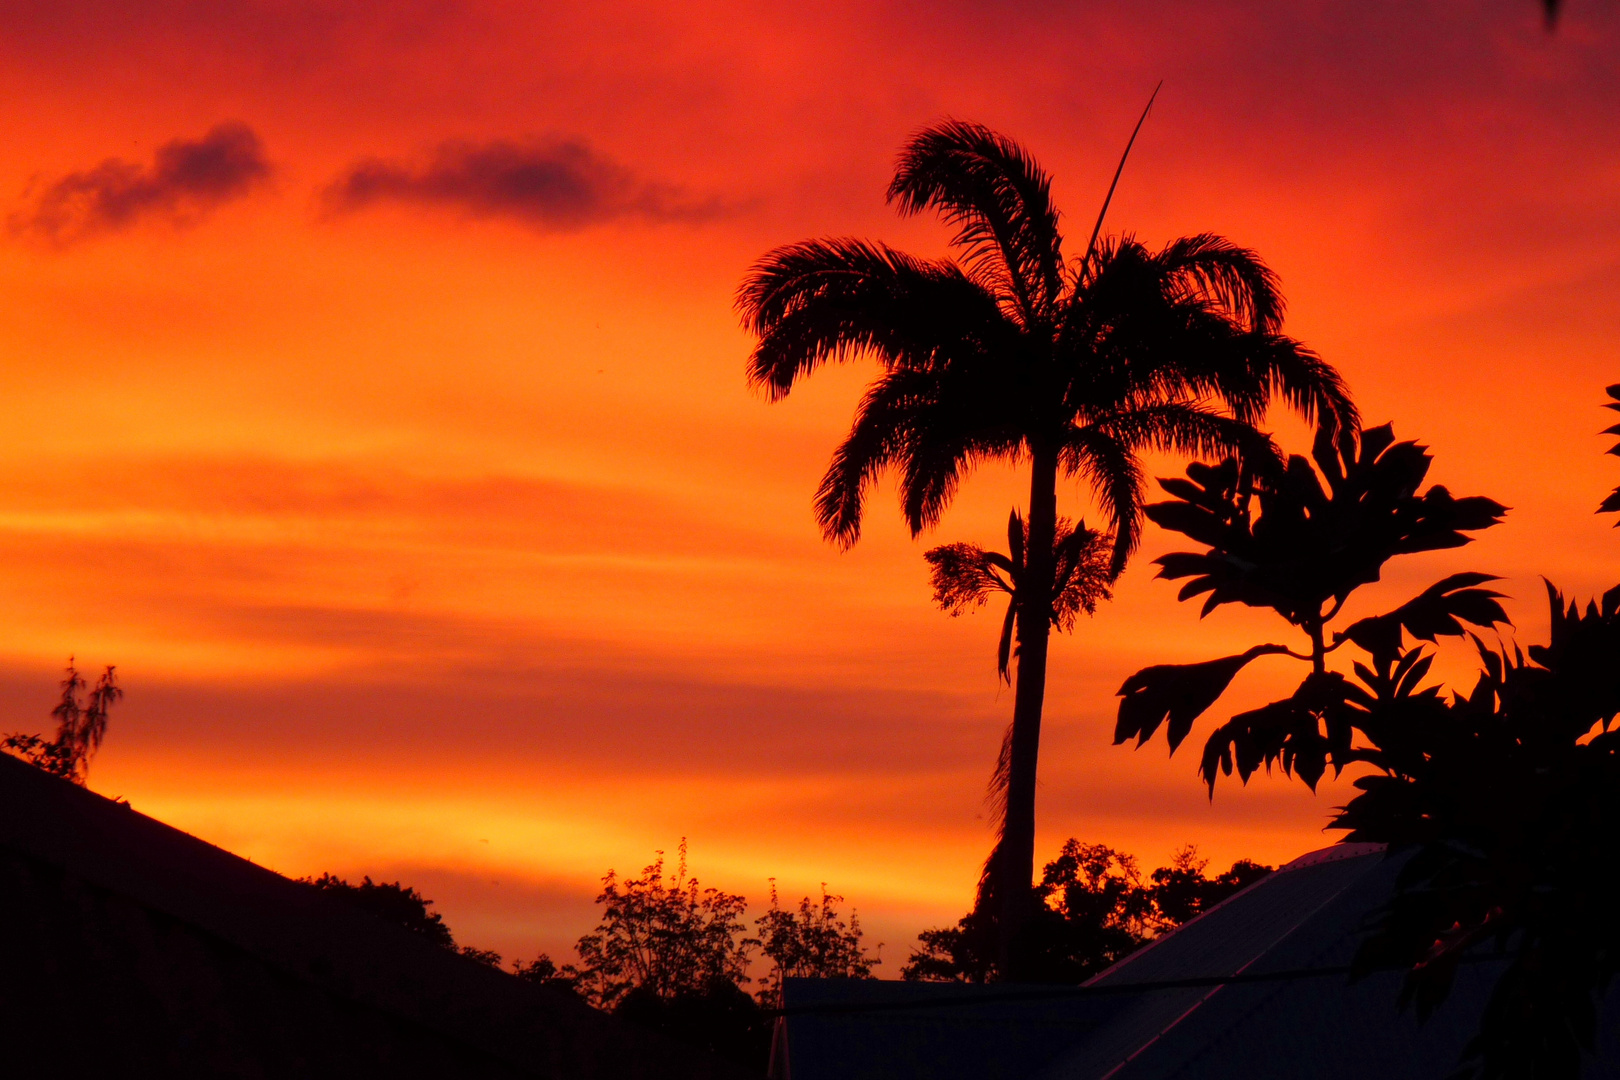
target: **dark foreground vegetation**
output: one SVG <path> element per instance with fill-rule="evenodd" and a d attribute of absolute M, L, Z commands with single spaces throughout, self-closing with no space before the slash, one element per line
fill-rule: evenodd
<path fill-rule="evenodd" d="M 1206 863 L 1191 846 L 1178 853 L 1170 865 L 1156 869 L 1144 881 L 1133 857 L 1100 844 L 1085 844 L 1070 838 L 1053 861 L 1046 864 L 1040 883 L 1029 894 L 1025 922 L 1026 946 L 1031 962 L 1024 967 L 1030 982 L 1079 984 L 1154 938 L 1178 926 L 1271 872 L 1272 868 L 1243 859 L 1216 877 L 1205 876 Z M 924 930 L 919 936 L 920 946 L 900 972 L 905 979 L 989 982 L 1001 980 L 992 912 L 976 907 L 951 928 Z"/>
<path fill-rule="evenodd" d="M 745 897 L 702 886 L 688 871 L 684 842 L 672 872 L 661 854 L 635 878 L 604 877 L 599 926 L 578 940 L 575 961 L 561 965 L 545 954 L 509 963 L 512 975 L 575 995 L 619 1017 L 763 1072 L 770 1046 L 773 1010 L 781 1005 L 783 978 L 872 978 L 881 960 L 865 950 L 859 918 L 839 912 L 843 898 L 825 891 L 784 908 L 772 883 L 769 908 L 749 923 Z M 1192 847 L 1143 878 L 1132 855 L 1070 839 L 1046 867 L 1041 884 L 1030 892 L 1029 932 L 1040 943 L 1037 982 L 1080 982 L 1272 871 L 1245 859 L 1212 878 Z M 900 973 L 904 979 L 984 983 L 996 980 L 995 936 L 983 913 L 969 912 L 955 927 L 926 930 Z M 500 954 L 459 944 L 444 919 L 417 890 L 398 882 L 353 884 L 329 874 L 305 882 L 445 948 L 498 968 Z"/>
<path fill-rule="evenodd" d="M 1575 1076 L 1594 1043 L 1598 1003 L 1620 964 L 1615 902 L 1620 890 L 1620 585 L 1584 605 L 1568 601 L 1549 581 L 1550 640 L 1525 649 L 1484 638 L 1487 631 L 1512 628 L 1486 573 L 1447 575 L 1393 610 L 1340 623 L 1355 590 L 1380 579 L 1384 565 L 1398 556 L 1462 546 L 1500 520 L 1506 509 L 1489 499 L 1422 487 L 1431 461 L 1425 449 L 1384 428 L 1320 433 L 1311 454 L 1278 463 L 1237 458 L 1189 466 L 1186 478 L 1161 482 L 1171 499 L 1147 508 L 1151 520 L 1201 546 L 1159 558 L 1160 577 L 1183 581 L 1181 600 L 1202 599 L 1202 612 L 1233 603 L 1274 612 L 1303 641 L 1261 643 L 1233 656 L 1187 665 L 1160 665 L 1139 671 L 1123 684 L 1115 740 L 1144 744 L 1162 730 L 1173 751 L 1245 666 L 1263 658 L 1290 660 L 1309 668 L 1292 695 L 1226 719 L 1206 736 L 1199 769 L 1212 797 L 1219 778 L 1276 769 L 1315 788 L 1322 775 L 1354 769 L 1357 793 L 1332 822 L 1351 839 L 1415 852 L 1402 873 L 1397 894 L 1365 941 L 1356 964 L 1362 972 L 1392 965 L 1409 971 L 1401 998 L 1425 1016 L 1445 999 L 1460 961 L 1487 949 L 1511 958 L 1464 1064 L 1484 1077 Z M 1471 644 L 1481 667 L 1471 689 L 1449 692 L 1427 679 L 1438 642 L 1450 638 Z M 1620 409 L 1620 386 L 1611 386 L 1609 409 Z M 1619 490 L 1598 511 L 1620 510 Z"/>

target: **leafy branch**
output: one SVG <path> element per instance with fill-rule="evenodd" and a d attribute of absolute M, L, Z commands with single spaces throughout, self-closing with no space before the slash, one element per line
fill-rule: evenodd
<path fill-rule="evenodd" d="M 1237 772 L 1244 782 L 1261 767 L 1300 776 L 1313 789 L 1330 766 L 1336 774 L 1354 760 L 1386 765 L 1390 752 L 1355 736 L 1387 730 L 1396 714 L 1407 717 L 1426 710 L 1435 693 L 1418 687 L 1431 662 L 1420 650 L 1404 651 L 1403 641 L 1430 642 L 1507 622 L 1490 575 L 1471 572 L 1450 575 L 1390 612 L 1334 627 L 1354 590 L 1380 579 L 1384 565 L 1396 556 L 1461 547 L 1478 531 L 1498 523 L 1507 508 L 1485 497 L 1456 498 L 1442 485 L 1421 489 L 1432 457 L 1416 442 L 1397 442 L 1389 424 L 1364 431 L 1319 431 L 1310 456 L 1294 455 L 1280 468 L 1230 457 L 1217 464 L 1193 463 L 1184 478 L 1160 480 L 1171 500 L 1146 507 L 1150 521 L 1205 545 L 1202 551 L 1169 553 L 1158 560 L 1160 578 L 1184 581 L 1178 599 L 1203 598 L 1201 616 L 1229 603 L 1271 610 L 1304 636 L 1298 647 L 1267 642 L 1232 656 L 1194 664 L 1156 665 L 1137 672 L 1123 683 L 1114 741 L 1145 744 L 1164 726 L 1172 753 L 1248 664 L 1263 656 L 1283 656 L 1310 664 L 1310 672 L 1290 696 L 1228 718 L 1206 740 L 1199 770 L 1212 795 L 1218 776 Z M 1348 643 L 1367 653 L 1367 662 L 1353 661 L 1349 674 L 1329 669 L 1329 656 Z"/>

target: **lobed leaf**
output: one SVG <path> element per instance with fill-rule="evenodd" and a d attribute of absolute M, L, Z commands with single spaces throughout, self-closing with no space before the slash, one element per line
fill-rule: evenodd
<path fill-rule="evenodd" d="M 1143 746 L 1168 719 L 1167 736 L 1172 753 L 1177 749 L 1190 730 L 1192 723 L 1217 700 L 1242 668 L 1259 656 L 1286 653 L 1287 649 L 1281 645 L 1267 644 L 1253 647 L 1244 653 L 1206 662 L 1182 665 L 1154 665 L 1139 671 L 1128 678 L 1117 693 L 1121 698 L 1113 741 L 1116 746 L 1133 737 Z"/>
<path fill-rule="evenodd" d="M 1476 587 L 1486 582 L 1498 580 L 1497 576 L 1474 572 L 1462 572 L 1442 579 L 1411 600 L 1388 613 L 1361 619 L 1334 635 L 1335 642 L 1349 640 L 1377 658 L 1393 658 L 1400 650 L 1403 630 L 1417 639 L 1433 642 L 1440 636 L 1461 636 L 1467 632 L 1463 624 L 1486 628 L 1509 622 L 1506 613 L 1498 601 L 1504 597 L 1500 592 Z"/>

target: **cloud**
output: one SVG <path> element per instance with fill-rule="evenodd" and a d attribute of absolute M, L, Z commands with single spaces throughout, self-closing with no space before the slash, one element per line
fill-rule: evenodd
<path fill-rule="evenodd" d="M 32 235 L 63 244 L 129 228 L 142 219 L 160 217 L 180 225 L 191 224 L 221 204 L 242 196 L 272 173 L 260 139 L 246 124 L 226 121 L 196 140 L 175 139 L 158 147 L 149 166 L 111 157 L 89 170 L 72 172 L 49 184 L 26 213 L 13 214 L 8 223 L 13 235 Z"/>
<path fill-rule="evenodd" d="M 726 209 L 717 198 L 695 199 L 676 185 L 645 181 L 618 163 L 595 152 L 581 140 L 571 139 L 524 143 L 502 140 L 480 143 L 453 141 L 442 144 L 422 163 L 415 165 L 375 158 L 359 161 L 325 191 L 325 204 L 331 212 L 351 211 L 387 201 L 457 209 L 470 216 L 512 218 L 544 230 L 564 231 L 621 219 L 664 221 L 702 221 L 721 215 Z"/>

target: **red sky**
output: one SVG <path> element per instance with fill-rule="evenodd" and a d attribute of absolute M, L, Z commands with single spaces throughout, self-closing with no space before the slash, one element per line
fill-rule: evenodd
<path fill-rule="evenodd" d="M 819 541 L 809 500 L 869 368 L 828 371 L 776 406 L 748 392 L 732 293 L 749 263 L 776 243 L 850 233 L 937 255 L 947 235 L 934 221 L 897 219 L 881 199 L 896 150 L 910 132 L 944 115 L 982 121 L 1020 139 L 1052 170 L 1071 236 L 1085 233 L 1137 110 L 1165 80 L 1109 219 L 1153 243 L 1214 230 L 1259 250 L 1283 276 L 1293 331 L 1341 367 L 1367 416 L 1434 448 L 1434 480 L 1511 505 L 1508 522 L 1465 551 L 1400 563 L 1364 604 L 1403 598 L 1442 572 L 1473 567 L 1505 574 L 1524 640 L 1538 635 L 1541 573 L 1580 593 L 1613 584 L 1620 538 L 1591 512 L 1619 472 L 1597 436 L 1620 335 L 1620 10 L 1575 0 L 1549 35 L 1532 0 L 1357 4 L 730 4 L 128 3 L 11 3 L 0 17 L 0 218 L 0 696 L 8 729 L 41 729 L 62 661 L 117 665 L 129 689 L 91 786 L 284 872 L 405 877 L 436 899 L 463 940 L 517 954 L 562 950 L 589 925 L 596 878 L 689 838 L 698 876 L 762 901 L 771 875 L 794 895 L 825 881 L 861 909 L 893 972 L 916 930 L 960 915 L 988 842 L 979 798 L 1012 700 L 994 681 L 995 613 L 951 621 L 930 608 L 922 551 L 935 542 L 996 539 L 1019 480 L 1002 470 L 975 478 L 936 535 L 910 540 L 883 490 L 858 548 L 842 554 Z M 1199 623 L 1148 564 L 1172 542 L 1154 533 L 1111 604 L 1056 647 L 1042 770 L 1041 852 L 1073 835 L 1136 851 L 1150 867 L 1189 841 L 1222 864 L 1242 855 L 1275 862 L 1326 842 L 1319 829 L 1344 790 L 1266 779 L 1204 799 L 1192 757 L 1109 747 L 1115 688 L 1142 664 L 1210 657 L 1279 632 L 1258 617 L 1223 613 Z M 1239 695 L 1255 698 L 1291 674 L 1283 667 L 1247 675 Z M 1069 513 L 1088 512 L 1079 487 L 1063 492 Z"/>

